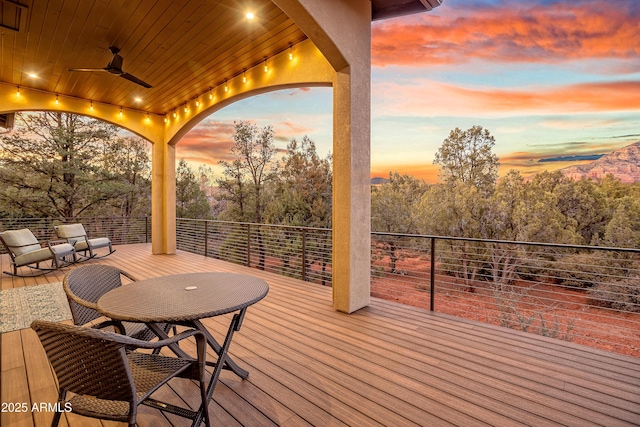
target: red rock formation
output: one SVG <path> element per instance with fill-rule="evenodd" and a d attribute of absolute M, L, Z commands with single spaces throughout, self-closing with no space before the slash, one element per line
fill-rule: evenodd
<path fill-rule="evenodd" d="M 638 141 L 604 156 L 599 159 L 584 165 L 569 166 L 560 170 L 565 176 L 577 180 L 584 178 L 598 179 L 603 177 L 607 174 L 611 174 L 624 183 L 629 183 L 640 182 L 640 141 Z"/>

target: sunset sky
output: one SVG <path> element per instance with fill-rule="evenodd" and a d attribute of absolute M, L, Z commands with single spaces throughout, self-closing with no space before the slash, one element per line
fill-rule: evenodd
<path fill-rule="evenodd" d="M 502 173 L 514 168 L 526 175 L 585 162 L 582 157 L 603 154 L 640 140 L 640 2 L 636 0 L 595 1 L 591 0 L 444 0 L 442 5 L 427 13 L 372 23 L 372 37 L 371 176 L 387 176 L 391 170 L 436 182 L 437 166 L 433 164 L 434 154 L 452 129 L 479 125 L 489 130 L 496 140 L 494 151 L 500 159 Z M 249 120 L 260 126 L 274 126 L 277 147 L 285 148 L 288 140 L 308 135 L 323 155 L 332 151 L 332 93 L 330 88 L 301 88 L 275 92 L 246 99 L 215 113 L 195 127 L 177 146 L 177 155 L 196 165 L 203 163 L 215 166 L 219 160 L 228 158 L 234 120 Z"/>

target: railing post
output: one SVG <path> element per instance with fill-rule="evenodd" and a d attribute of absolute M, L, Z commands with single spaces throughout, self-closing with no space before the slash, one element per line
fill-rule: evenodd
<path fill-rule="evenodd" d="M 204 239 L 204 256 L 207 257 L 208 255 L 208 227 L 209 221 L 207 220 L 205 220 Z"/>
<path fill-rule="evenodd" d="M 434 311 L 435 301 L 435 241 L 436 243 L 435 237 L 431 237 L 431 254 L 430 277 L 430 311 Z"/>
<path fill-rule="evenodd" d="M 250 257 L 251 259 L 251 242 L 250 244 L 251 236 L 251 225 L 247 223 L 247 259 L 246 263 L 247 267 L 251 267 Z"/>
<path fill-rule="evenodd" d="M 306 282 L 306 230 L 302 228 L 302 280 Z"/>

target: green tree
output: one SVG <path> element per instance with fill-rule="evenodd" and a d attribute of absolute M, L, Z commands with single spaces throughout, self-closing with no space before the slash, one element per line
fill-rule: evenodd
<path fill-rule="evenodd" d="M 431 185 L 420 201 L 418 214 L 419 228 L 423 234 L 446 236 L 480 238 L 489 202 L 479 188 L 471 184 L 458 181 L 442 184 Z M 470 292 L 474 292 L 477 273 L 483 267 L 481 263 L 483 248 L 476 244 L 466 241 L 445 240 L 443 247 L 438 250 L 441 269 L 448 274 L 463 278 Z"/>
<path fill-rule="evenodd" d="M 430 186 L 419 202 L 419 212 L 417 213 L 418 229 L 425 234 L 458 237 L 466 237 L 477 238 L 481 237 L 482 218 L 486 215 L 484 211 L 488 208 L 488 200 L 476 186 L 461 182 L 455 182 L 447 184 L 438 184 Z"/>
<path fill-rule="evenodd" d="M 271 201 L 267 185 L 276 177 L 276 166 L 275 157 L 277 150 L 273 141 L 274 132 L 271 126 L 260 128 L 254 124 L 247 122 L 241 121 L 235 123 L 231 153 L 235 159 L 231 161 L 222 161 L 218 162 L 223 166 L 223 178 L 217 180 L 220 190 L 220 195 L 222 199 L 227 201 L 227 208 L 220 216 L 235 221 L 263 222 L 266 204 Z M 259 267 L 264 270 L 265 262 L 265 256 L 262 233 L 259 227 L 254 236 L 258 250 Z"/>
<path fill-rule="evenodd" d="M 211 209 L 205 192 L 201 189 L 200 180 L 184 159 L 180 159 L 176 171 L 176 216 L 183 218 L 208 219 L 211 215 Z"/>
<path fill-rule="evenodd" d="M 372 188 L 371 204 L 372 230 L 393 233 L 417 233 L 416 214 L 420 200 L 429 187 L 423 181 L 405 174 L 401 175 L 397 172 L 390 172 L 388 182 Z"/>
<path fill-rule="evenodd" d="M 103 159 L 104 146 L 112 141 L 116 135 L 118 128 L 107 123 L 72 114 L 53 112 L 19 114 L 20 125 L 10 134 L 0 138 L 2 157 L 0 161 L 0 180 L 5 190 L 0 193 L 0 202 L 5 206 L 12 206 L 12 214 L 22 216 L 39 216 L 73 218 L 84 213 L 97 212 L 107 201 L 118 197 L 118 189 L 113 180 L 101 167 Z"/>
<path fill-rule="evenodd" d="M 220 161 L 219 163 L 223 168 L 224 177 L 217 180 L 221 193 L 221 197 L 229 202 L 228 207 L 224 214 L 229 219 L 237 221 L 247 221 L 259 223 L 263 221 L 264 210 L 268 200 L 265 193 L 267 183 L 275 177 L 275 156 L 277 152 L 273 140 L 274 133 L 271 126 L 267 126 L 261 129 L 254 124 L 243 121 L 234 123 L 233 143 L 231 147 L 232 161 Z"/>
<path fill-rule="evenodd" d="M 579 241 L 582 244 L 591 244 L 597 242 L 599 238 L 602 234 L 605 226 L 611 218 L 610 210 L 605 196 L 596 183 L 592 180 L 583 178 L 578 181 L 566 180 L 556 187 L 554 193 L 557 198 L 557 206 L 559 210 L 566 219 L 567 229 L 574 227 L 581 237 Z"/>
<path fill-rule="evenodd" d="M 495 192 L 489 199 L 489 208 L 483 222 L 487 223 L 491 233 L 482 233 L 483 238 L 523 241 L 577 244 L 579 239 L 575 231 L 575 221 L 568 221 L 559 208 L 558 204 L 557 185 L 555 192 L 535 179 L 526 183 L 518 171 L 513 170 L 498 181 Z"/>
<path fill-rule="evenodd" d="M 640 200 L 627 196 L 620 199 L 610 221 L 605 227 L 604 242 L 608 246 L 628 248 L 636 248 L 640 247 Z"/>
<path fill-rule="evenodd" d="M 372 231 L 392 233 L 411 234 L 418 232 L 416 217 L 419 203 L 428 186 L 423 181 L 407 175 L 401 175 L 397 172 L 389 173 L 389 181 L 371 189 L 371 207 Z M 401 240 L 395 237 L 378 236 L 376 240 L 383 256 L 389 255 L 391 272 L 396 273 L 397 262 L 401 259 L 398 251 L 402 248 L 398 245 Z"/>
<path fill-rule="evenodd" d="M 293 139 L 288 143 L 286 152 L 278 166 L 278 174 L 270 184 L 271 188 L 272 200 L 268 205 L 264 215 L 267 222 L 286 225 L 326 228 L 331 228 L 332 202 L 332 159 L 330 154 L 323 158 L 317 152 L 315 143 L 305 135 L 300 141 Z M 278 242 L 276 253 L 283 263 L 283 272 L 292 271 L 291 263 L 301 259 L 302 247 L 302 237 L 300 232 L 291 232 L 287 229 L 271 229 L 271 239 Z M 330 241 L 324 233 L 306 233 L 305 242 L 306 254 L 304 267 L 308 275 L 312 264 L 319 263 L 324 274 L 331 259 L 326 254 L 330 252 Z"/>
<path fill-rule="evenodd" d="M 331 228 L 332 192 L 332 160 L 330 155 L 324 158 L 319 156 L 314 142 L 305 135 L 299 143 L 295 138 L 289 142 L 286 153 L 278 167 L 278 174 L 274 180 L 273 201 L 268 205 L 267 216 L 269 222 L 290 225 Z"/>
<path fill-rule="evenodd" d="M 140 137 L 127 137 L 125 138 L 118 138 L 105 146 L 104 163 L 104 173 L 108 174 L 114 181 L 119 195 L 110 201 L 115 213 L 123 217 L 140 216 L 149 215 L 151 208 L 151 164 L 149 143 Z"/>
<path fill-rule="evenodd" d="M 197 174 L 199 181 L 200 189 L 204 192 L 210 206 L 210 213 L 212 218 L 218 218 L 222 211 L 224 211 L 226 207 L 226 201 L 221 199 L 220 195 L 220 191 L 217 185 L 213 170 L 209 165 L 202 164 L 198 167 Z"/>
<path fill-rule="evenodd" d="M 491 152 L 495 144 L 495 140 L 488 130 L 476 125 L 469 129 L 464 131 L 458 128 L 452 130 L 439 149 L 435 156 L 434 163 L 441 165 L 440 175 L 446 183 L 459 182 L 472 185 L 485 191 L 490 191 L 495 183 L 499 164 L 497 156 Z"/>

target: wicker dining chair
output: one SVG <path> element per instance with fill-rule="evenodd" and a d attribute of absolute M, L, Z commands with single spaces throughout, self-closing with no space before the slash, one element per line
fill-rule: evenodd
<path fill-rule="evenodd" d="M 97 302 L 101 296 L 111 290 L 121 286 L 123 276 L 132 281 L 137 281 L 132 275 L 114 266 L 98 264 L 79 266 L 66 274 L 63 280 L 63 288 L 66 294 L 74 324 L 79 326 L 88 324 L 104 317 L 97 309 Z M 124 322 L 114 321 L 109 319 L 95 324 L 94 328 L 114 327 L 116 331 L 134 338 L 149 341 L 157 336 L 144 323 Z M 159 327 L 168 332 L 171 325 L 159 324 Z"/>
<path fill-rule="evenodd" d="M 201 416 L 206 426 L 210 426 L 205 382 L 206 350 L 206 339 L 202 332 L 189 330 L 165 340 L 153 342 L 143 341 L 111 332 L 96 329 L 45 321 L 34 321 L 30 327 L 36 331 L 58 380 L 59 394 L 57 408 L 51 427 L 58 425 L 62 411 L 69 411 L 83 416 L 129 423 L 130 427 L 135 426 L 138 405 L 143 404 L 194 420 Z M 198 381 L 202 403 L 200 413 L 155 400 L 150 396 L 173 377 L 187 378 Z M 126 350 L 131 348 L 158 349 L 192 336 L 196 339 L 197 359 L 188 359 Z M 67 401 L 67 392 L 74 393 Z"/>

